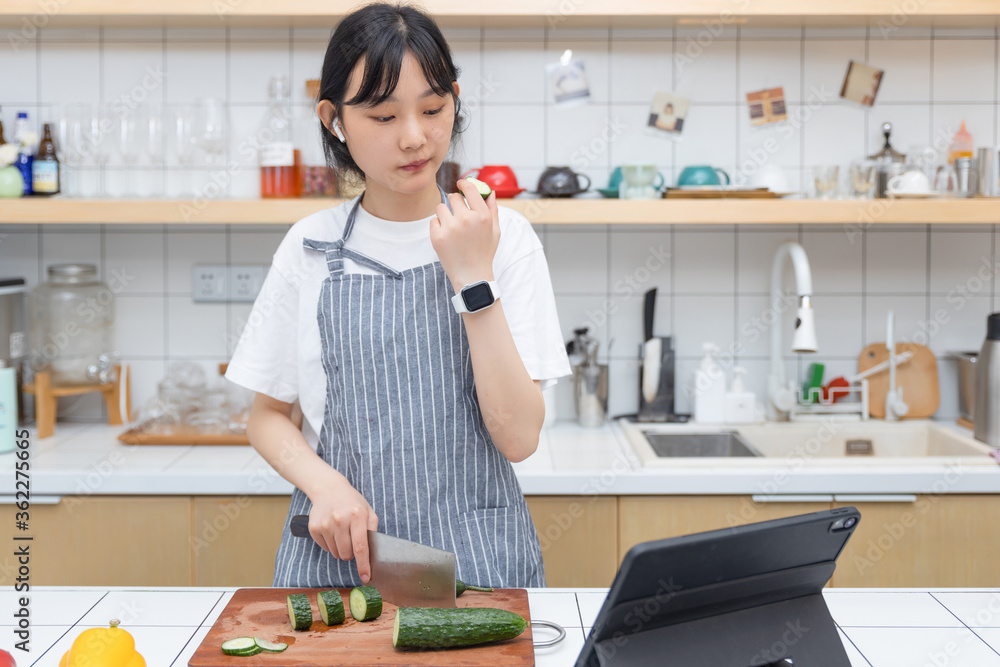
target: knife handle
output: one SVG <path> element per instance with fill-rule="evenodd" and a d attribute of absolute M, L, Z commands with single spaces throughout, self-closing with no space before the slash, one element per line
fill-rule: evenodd
<path fill-rule="evenodd" d="M 290 521 L 290 531 L 293 536 L 303 538 L 312 538 L 308 527 L 309 523 L 309 515 L 294 515 Z"/>

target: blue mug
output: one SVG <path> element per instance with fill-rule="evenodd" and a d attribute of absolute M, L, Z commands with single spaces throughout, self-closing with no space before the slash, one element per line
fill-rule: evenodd
<path fill-rule="evenodd" d="M 706 186 L 721 185 L 720 174 L 725 180 L 726 186 L 731 183 L 729 175 L 724 170 L 705 165 L 685 167 L 678 178 L 678 186 Z"/>

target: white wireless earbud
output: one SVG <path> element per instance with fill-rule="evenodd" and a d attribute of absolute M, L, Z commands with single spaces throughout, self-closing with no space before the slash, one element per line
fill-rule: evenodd
<path fill-rule="evenodd" d="M 338 138 L 342 142 L 346 143 L 346 140 L 342 131 L 339 123 L 339 119 L 335 118 L 332 124 L 334 133 Z"/>

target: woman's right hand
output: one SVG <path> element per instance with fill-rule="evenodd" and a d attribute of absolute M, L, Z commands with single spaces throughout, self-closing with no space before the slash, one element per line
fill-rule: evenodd
<path fill-rule="evenodd" d="M 309 515 L 309 532 L 316 543 L 334 557 L 345 561 L 355 559 L 359 575 L 363 583 L 368 583 L 371 575 L 369 555 L 368 530 L 377 531 L 378 517 L 368 501 L 341 475 L 339 480 L 326 488 L 326 492 L 312 499 L 312 508 Z"/>

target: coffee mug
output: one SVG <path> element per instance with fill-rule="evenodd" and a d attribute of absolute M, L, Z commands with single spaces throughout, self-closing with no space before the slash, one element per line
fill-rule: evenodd
<path fill-rule="evenodd" d="M 731 183 L 730 177 L 723 169 L 704 165 L 686 167 L 681 173 L 678 179 L 678 186 L 704 186 L 721 185 L 720 174 L 725 180 L 726 185 Z"/>
<path fill-rule="evenodd" d="M 663 177 L 656 169 L 654 164 L 627 164 L 621 166 L 622 180 L 619 186 L 619 199 L 656 199 L 658 190 L 663 186 Z"/>
<path fill-rule="evenodd" d="M 540 176 L 537 188 L 538 193 L 544 196 L 559 197 L 566 197 L 581 193 L 589 189 L 591 182 L 587 175 L 575 172 L 568 167 L 562 166 L 558 167 L 548 167 Z M 581 184 L 580 178 L 586 179 L 586 185 Z"/>
<path fill-rule="evenodd" d="M 926 174 L 922 171 L 913 169 L 893 177 L 888 181 L 887 188 L 888 193 L 893 194 L 919 194 L 928 192 L 930 189 L 930 183 Z"/>
<path fill-rule="evenodd" d="M 510 191 L 519 189 L 516 176 L 510 167 L 505 165 L 486 165 L 482 167 L 470 169 L 459 176 L 462 178 L 474 174 L 476 178 L 490 186 L 492 190 L 503 191 Z"/>

